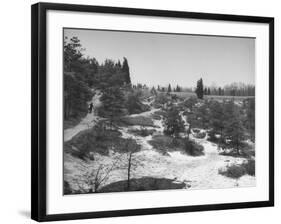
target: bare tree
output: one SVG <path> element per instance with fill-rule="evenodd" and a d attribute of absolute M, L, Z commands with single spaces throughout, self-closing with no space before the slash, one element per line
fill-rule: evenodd
<path fill-rule="evenodd" d="M 81 164 L 84 168 L 86 170 L 92 169 L 91 170 L 83 174 L 83 175 L 73 179 L 80 192 L 85 193 L 95 193 L 99 192 L 101 186 L 105 184 L 109 179 L 111 175 L 114 170 L 119 168 L 120 166 L 121 157 L 118 155 L 114 157 L 113 158 L 113 162 L 109 164 L 99 164 L 97 168 L 91 168 L 87 166 Z"/>

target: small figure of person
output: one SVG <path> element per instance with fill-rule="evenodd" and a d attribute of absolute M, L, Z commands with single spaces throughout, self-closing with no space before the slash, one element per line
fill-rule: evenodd
<path fill-rule="evenodd" d="M 88 112 L 91 113 L 92 113 L 93 108 L 93 104 L 92 101 L 89 105 Z"/>

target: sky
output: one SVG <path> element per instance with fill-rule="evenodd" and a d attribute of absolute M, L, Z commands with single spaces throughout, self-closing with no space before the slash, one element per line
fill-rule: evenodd
<path fill-rule="evenodd" d="M 255 39 L 251 38 L 224 37 L 212 36 L 187 35 L 134 32 L 111 31 L 97 30 L 69 29 L 64 29 L 64 36 L 71 37 L 76 36 L 80 39 L 83 49 L 85 47 L 84 56 L 95 57 L 101 64 L 105 59 L 122 60 L 124 56 L 128 59 L 132 83 L 141 83 L 150 86 L 158 85 L 165 86 L 170 83 L 173 86 L 178 84 L 183 87 L 194 87 L 198 79 L 202 78 L 205 86 L 223 86 L 235 82 L 242 82 L 246 84 L 255 84 Z"/>

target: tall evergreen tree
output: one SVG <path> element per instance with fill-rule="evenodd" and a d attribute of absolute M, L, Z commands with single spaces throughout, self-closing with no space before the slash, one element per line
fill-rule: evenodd
<path fill-rule="evenodd" d="M 167 115 L 164 118 L 164 122 L 165 126 L 164 133 L 168 135 L 175 136 L 173 137 L 178 137 L 180 132 L 184 131 L 184 123 L 180 115 L 179 116 L 179 111 L 175 108 L 173 107 L 167 111 Z"/>
<path fill-rule="evenodd" d="M 235 105 L 233 100 L 231 101 L 226 102 L 225 107 L 224 116 L 225 114 L 224 124 L 225 122 L 225 133 L 226 139 L 228 139 L 229 140 L 228 145 L 233 148 L 236 149 L 236 153 L 239 155 L 241 150 L 242 150 L 243 141 L 245 140 L 245 130 L 243 124 L 243 119 L 241 114 L 242 114 L 239 107 Z"/>
<path fill-rule="evenodd" d="M 204 89 L 204 95 L 208 95 L 208 92 L 206 86 Z"/>
<path fill-rule="evenodd" d="M 222 90 L 220 86 L 218 90 L 218 95 L 222 95 Z"/>
<path fill-rule="evenodd" d="M 208 87 L 207 94 L 207 95 L 211 95 L 210 87 L 209 89 Z"/>
<path fill-rule="evenodd" d="M 169 83 L 167 91 L 168 92 L 170 93 L 172 91 L 171 86 Z"/>
<path fill-rule="evenodd" d="M 157 93 L 157 92 L 154 86 L 153 86 L 150 92 L 152 93 L 150 94 L 156 95 Z"/>
<path fill-rule="evenodd" d="M 115 87 L 110 87 L 106 88 L 103 92 L 103 94 L 100 99 L 102 105 L 99 109 L 99 115 L 103 117 L 109 118 L 111 124 L 117 119 L 121 116 L 124 115 L 125 103 L 125 99 L 124 94 L 120 87 L 114 86 Z"/>
<path fill-rule="evenodd" d="M 246 105 L 246 118 L 245 125 L 250 135 L 251 140 L 254 142 L 255 140 L 255 99 L 253 98 L 251 98 L 247 100 Z"/>
<path fill-rule="evenodd" d="M 130 73 L 129 68 L 128 61 L 126 57 L 123 58 L 122 71 L 124 72 L 125 76 L 125 80 L 126 84 L 131 84 Z"/>
<path fill-rule="evenodd" d="M 197 82 L 197 86 L 195 91 L 197 95 L 198 99 L 203 99 L 204 91 L 203 81 L 201 77 Z"/>
<path fill-rule="evenodd" d="M 209 133 L 210 137 L 213 136 L 214 138 L 215 134 L 219 134 L 220 135 L 219 144 L 219 148 L 224 141 L 224 135 L 225 123 L 227 122 L 222 122 L 226 120 L 226 119 L 224 115 L 223 104 L 217 101 L 212 101 L 210 104 L 210 122 L 211 132 Z"/>

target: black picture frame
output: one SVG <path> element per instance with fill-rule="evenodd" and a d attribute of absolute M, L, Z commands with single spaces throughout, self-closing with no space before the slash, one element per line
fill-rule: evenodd
<path fill-rule="evenodd" d="M 31 22 L 32 28 L 31 33 L 32 39 L 31 52 L 32 66 L 31 64 L 32 82 L 32 111 L 31 117 L 32 123 L 32 149 L 31 162 L 32 160 L 31 171 L 32 176 L 31 185 L 31 218 L 37 221 L 47 221 L 111 217 L 141 215 L 169 213 L 187 212 L 245 208 L 263 207 L 274 206 L 274 18 L 268 17 L 263 17 L 219 14 L 200 13 L 177 11 L 171 11 L 144 9 L 111 7 L 80 5 L 48 3 L 37 3 L 32 6 Z M 46 115 L 46 68 L 46 12 L 49 10 L 57 10 L 81 12 L 93 12 L 117 14 L 164 17 L 185 18 L 242 22 L 249 22 L 269 24 L 269 115 L 269 200 L 264 201 L 203 205 L 189 206 L 166 207 L 108 211 L 61 214 L 56 214 L 48 215 L 46 212 L 46 132 L 47 125 Z"/>

